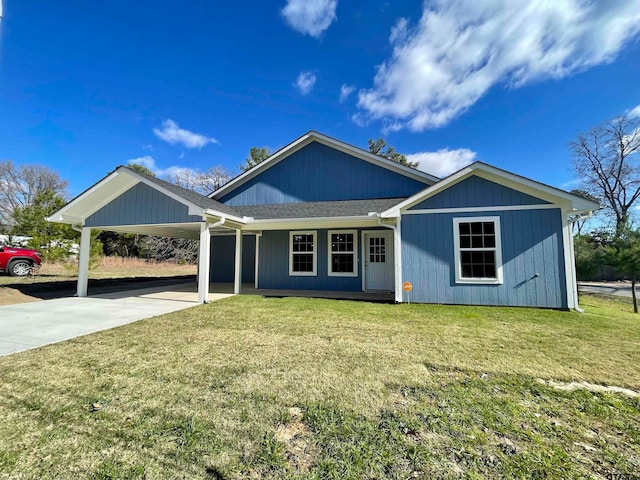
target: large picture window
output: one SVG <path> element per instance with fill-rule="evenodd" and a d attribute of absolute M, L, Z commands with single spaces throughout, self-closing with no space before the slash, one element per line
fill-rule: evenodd
<path fill-rule="evenodd" d="M 345 276 L 354 277 L 358 275 L 357 256 L 357 232 L 354 230 L 344 230 L 340 231 L 328 231 L 328 276 Z"/>
<path fill-rule="evenodd" d="M 499 284 L 503 283 L 502 272 L 502 261 L 500 227 L 500 217 L 468 217 L 466 218 L 454 218 L 455 264 L 455 273 L 456 283 L 472 283 Z"/>
<path fill-rule="evenodd" d="M 303 231 L 295 232 L 290 232 L 290 259 L 289 274 L 293 276 L 316 276 L 316 231 Z"/>

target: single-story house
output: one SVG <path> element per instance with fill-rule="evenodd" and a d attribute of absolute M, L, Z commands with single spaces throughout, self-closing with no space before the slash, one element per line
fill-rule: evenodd
<path fill-rule="evenodd" d="M 81 230 L 78 295 L 86 296 L 90 229 L 199 239 L 198 289 L 200 302 L 208 302 L 210 283 L 233 282 L 235 293 L 241 293 L 243 282 L 254 284 L 255 289 L 392 293 L 397 303 L 405 301 L 450 304 L 525 306 L 567 309 L 578 308 L 572 231 L 572 222 L 600 208 L 595 202 L 478 161 L 442 179 L 389 160 L 312 130 L 206 197 L 122 165 L 49 217 L 48 221 L 68 223 Z M 402 290 L 405 282 L 412 283 L 410 297 Z"/>

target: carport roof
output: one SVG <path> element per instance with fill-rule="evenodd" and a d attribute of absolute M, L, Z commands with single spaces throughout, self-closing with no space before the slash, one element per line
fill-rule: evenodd
<path fill-rule="evenodd" d="M 145 178 L 150 182 L 155 184 L 171 192 L 196 205 L 204 209 L 210 209 L 222 213 L 230 215 L 238 216 L 238 212 L 234 209 L 218 201 L 191 190 L 143 173 L 139 171 L 126 166 L 119 166 L 118 169 L 125 169 Z"/>

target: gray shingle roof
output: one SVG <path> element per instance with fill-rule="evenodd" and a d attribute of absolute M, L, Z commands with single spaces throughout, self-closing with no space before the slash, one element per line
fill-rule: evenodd
<path fill-rule="evenodd" d="M 260 205 L 237 206 L 231 207 L 206 196 L 163 180 L 145 174 L 126 166 L 118 167 L 126 169 L 204 209 L 211 209 L 221 213 L 241 217 L 245 216 L 257 219 L 278 219 L 365 216 L 370 212 L 381 212 L 405 200 L 405 198 L 398 198 L 355 200 L 293 203 Z"/>
<path fill-rule="evenodd" d="M 365 216 L 371 212 L 381 212 L 405 200 L 405 198 L 390 198 L 385 199 L 350 200 L 340 201 L 308 202 L 279 204 L 234 206 L 233 210 L 240 216 L 252 217 L 256 219 L 279 219 L 302 218 L 337 217 L 354 216 Z"/>
<path fill-rule="evenodd" d="M 221 213 L 242 217 L 234 209 L 208 197 L 200 194 L 192 190 L 184 188 L 158 178 L 147 175 L 139 171 L 126 166 L 121 166 L 118 168 L 123 168 L 143 177 L 153 183 L 160 186 L 169 191 L 198 206 L 204 209 L 211 209 Z"/>

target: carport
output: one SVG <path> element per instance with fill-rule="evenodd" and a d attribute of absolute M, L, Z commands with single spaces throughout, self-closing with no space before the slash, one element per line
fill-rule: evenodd
<path fill-rule="evenodd" d="M 234 284 L 233 293 L 240 293 L 242 265 L 242 228 L 246 223 L 246 218 L 236 216 L 230 208 L 219 202 L 192 191 L 144 174 L 125 166 L 119 167 L 49 217 L 47 221 L 68 224 L 81 233 L 77 290 L 77 297 L 87 297 L 87 292 L 91 233 L 93 229 L 127 233 L 199 240 L 198 267 L 198 303 L 208 303 L 209 297 L 211 242 L 211 234 L 235 234 Z"/>

